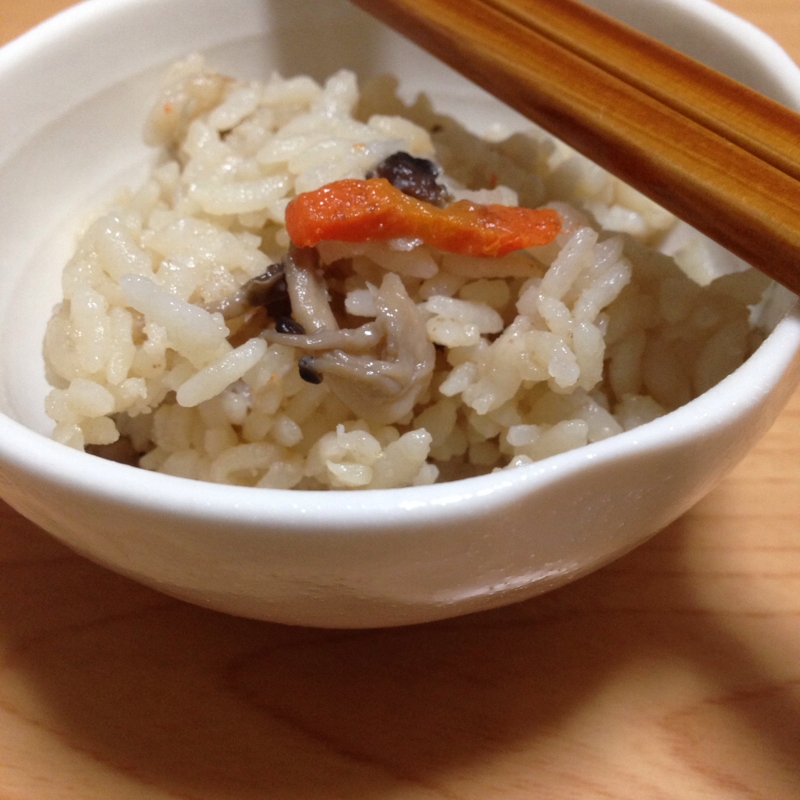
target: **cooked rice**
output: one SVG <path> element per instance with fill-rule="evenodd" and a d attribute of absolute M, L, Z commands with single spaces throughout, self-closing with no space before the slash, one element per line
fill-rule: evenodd
<path fill-rule="evenodd" d="M 404 106 L 389 79 L 373 82 L 360 94 L 353 74 L 342 70 L 320 85 L 307 77 L 241 83 L 208 70 L 197 56 L 174 66 L 147 124 L 146 141 L 161 148 L 162 158 L 143 187 L 124 194 L 86 230 L 63 274 L 63 298 L 47 328 L 44 350 L 52 390 L 45 403 L 57 441 L 99 453 L 122 438 L 143 468 L 191 478 L 258 487 L 316 489 L 388 488 L 432 483 L 526 464 L 611 436 L 650 421 L 708 389 L 741 364 L 762 338 L 750 325 L 750 310 L 764 291 L 766 279 L 624 184 L 538 130 L 487 141 L 434 112 L 425 96 Z M 248 314 L 225 320 L 217 308 L 287 252 L 284 210 L 292 196 L 342 178 L 360 178 L 397 150 L 440 163 L 451 196 L 481 202 L 555 207 L 566 223 L 555 243 L 489 259 L 446 254 L 414 241 L 354 244 L 322 241 L 318 249 L 328 285 L 315 288 L 320 315 L 335 328 L 381 323 L 394 387 L 372 395 L 335 374 L 315 384 L 302 380 L 297 364 L 304 350 L 269 336 L 247 335 Z"/>

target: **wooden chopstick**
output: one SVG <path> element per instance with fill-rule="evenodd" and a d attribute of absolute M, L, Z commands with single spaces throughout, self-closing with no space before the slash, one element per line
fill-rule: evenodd
<path fill-rule="evenodd" d="M 788 108 L 719 72 L 608 16 L 576 0 L 484 0 L 490 5 L 592 63 L 796 178 L 800 180 L 800 117 Z"/>
<path fill-rule="evenodd" d="M 800 181 L 716 131 L 635 85 L 596 61 L 604 53 L 597 47 L 591 60 L 563 43 L 563 37 L 535 29 L 529 19 L 538 0 L 429 0 L 352 0 L 359 5 L 597 163 L 796 293 L 800 293 Z M 726 129 L 737 129 L 736 114 L 726 114 L 727 101 L 720 103 L 712 116 L 723 117 Z M 796 117 L 786 110 L 785 124 L 800 125 Z M 770 142 L 768 149 L 778 149 L 783 134 Z M 629 64 L 644 56 L 633 48 Z M 581 35 L 588 38 L 594 28 L 583 28 Z M 561 24 L 569 24 L 571 17 L 561 17 Z M 675 89 L 663 84 L 668 95 Z M 500 4 L 514 7 L 509 13 Z"/>

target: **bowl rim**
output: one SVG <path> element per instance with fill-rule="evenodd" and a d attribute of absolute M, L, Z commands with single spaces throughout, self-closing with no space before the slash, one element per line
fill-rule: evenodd
<path fill-rule="evenodd" d="M 126 507 L 150 510 L 155 513 L 224 521 L 228 523 L 269 519 L 270 525 L 331 533 L 341 524 L 341 529 L 374 528 L 377 513 L 387 524 L 402 518 L 403 524 L 421 523 L 447 506 L 469 514 L 466 499 L 478 498 L 494 505 L 553 483 L 567 474 L 635 455 L 644 448 L 653 451 L 674 446 L 699 435 L 711 433 L 733 423 L 738 416 L 754 408 L 772 391 L 800 352 L 800 310 L 795 299 L 792 308 L 745 363 L 725 379 L 685 405 L 653 421 L 610 438 L 524 466 L 495 473 L 427 486 L 377 490 L 281 490 L 221 485 L 161 474 L 102 460 L 56 442 L 4 414 L 0 414 L 0 463 L 26 477 Z M 775 41 L 749 23 L 706 0 L 651 0 L 702 18 L 712 28 L 733 37 L 780 83 L 800 107 L 800 70 Z M 140 5 L 143 0 L 84 0 L 43 22 L 0 48 L 0 82 L 8 67 L 17 67 L 66 35 L 113 17 L 119 10 Z M 146 0 L 148 5 L 158 5 L 169 0 Z"/>

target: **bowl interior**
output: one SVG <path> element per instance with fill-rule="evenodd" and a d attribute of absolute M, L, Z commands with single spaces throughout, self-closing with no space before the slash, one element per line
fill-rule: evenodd
<path fill-rule="evenodd" d="M 402 93 L 409 99 L 422 90 L 434 97 L 437 107 L 479 130 L 491 122 L 518 129 L 527 124 L 519 115 L 344 0 L 274 2 L 203 0 L 139 3 L 132 0 L 108 0 L 76 7 L 4 49 L 0 72 L 0 99 L 5 119 L 15 121 L 0 134 L 0 264 L 0 337 L 15 344 L 0 353 L 0 411 L 34 431 L 47 435 L 52 427 L 42 408 L 47 390 L 41 351 L 44 326 L 60 294 L 59 275 L 83 223 L 122 186 L 134 186 L 143 178 L 154 155 L 141 143 L 142 124 L 161 76 L 172 60 L 201 49 L 217 69 L 242 77 L 265 78 L 275 69 L 283 74 L 308 73 L 319 79 L 344 66 L 364 77 L 391 72 L 401 77 Z M 670 41 L 787 103 L 799 103 L 794 85 L 758 59 L 741 56 L 744 43 L 766 50 L 771 44 L 738 20 L 715 16 L 716 25 L 698 24 L 708 9 L 702 4 L 660 0 L 594 0 L 594 4 Z M 123 39 L 129 43 L 121 54 L 111 43 Z"/>
<path fill-rule="evenodd" d="M 122 0 L 86 5 L 55 19 L 7 50 L 11 68 L 0 74 L 0 92 L 6 117 L 19 123 L 0 145 L 0 264 L 0 337 L 16 346 L 3 348 L 0 358 L 0 411 L 33 430 L 47 435 L 52 426 L 42 410 L 47 391 L 41 349 L 44 326 L 60 293 L 59 274 L 71 251 L 76 231 L 120 186 L 135 186 L 144 176 L 153 156 L 141 140 L 142 124 L 161 75 L 172 60 L 201 48 L 216 68 L 241 77 L 264 78 L 275 69 L 285 75 L 305 72 L 319 79 L 344 66 L 363 77 L 390 72 L 401 76 L 403 94 L 409 98 L 424 90 L 434 97 L 437 107 L 478 130 L 490 121 L 518 129 L 526 125 L 522 117 L 347 2 L 233 2 L 183 0 L 144 4 Z M 595 5 L 660 34 L 697 56 L 711 56 L 716 64 L 784 101 L 794 102 L 789 89 L 757 60 L 738 57 L 733 39 L 743 34 L 735 25 L 716 27 L 697 37 L 697 20 L 678 3 L 595 0 Z M 92 59 L 81 58 L 65 69 L 47 49 L 55 41 L 67 48 L 91 46 Z M 107 44 L 118 30 L 131 41 L 122 62 Z M 148 35 L 152 30 L 179 31 L 178 35 Z M 191 27 L 182 26 L 187 17 L 194 19 Z M 136 14 L 136 25 L 127 23 Z"/>

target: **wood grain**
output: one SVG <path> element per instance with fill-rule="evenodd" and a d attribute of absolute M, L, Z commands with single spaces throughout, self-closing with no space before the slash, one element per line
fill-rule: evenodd
<path fill-rule="evenodd" d="M 322 800 L 346 798 L 409 800 L 577 799 L 796 800 L 800 795 L 800 441 L 800 391 L 752 454 L 697 507 L 634 553 L 572 586 L 506 609 L 433 625 L 373 632 L 327 632 L 256 623 L 198 609 L 132 583 L 75 556 L 4 505 L 0 510 L 0 800 Z M 800 8 L 795 0 L 725 0 L 722 4 L 764 28 L 800 59 Z M 65 0 L 0 0 L 0 38 L 5 40 L 69 3 Z"/>

